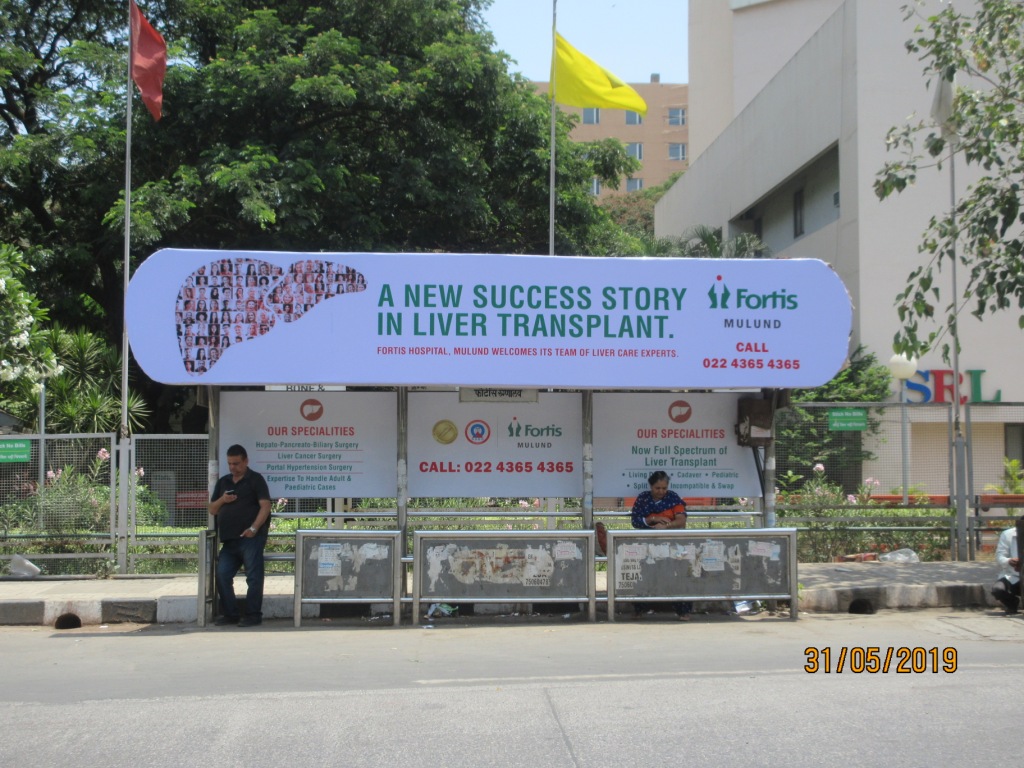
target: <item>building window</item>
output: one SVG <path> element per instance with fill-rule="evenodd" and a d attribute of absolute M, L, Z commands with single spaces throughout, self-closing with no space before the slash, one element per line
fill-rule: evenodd
<path fill-rule="evenodd" d="M 643 121 L 643 117 L 638 112 L 627 110 L 626 113 L 626 125 L 642 125 Z"/>
<path fill-rule="evenodd" d="M 669 160 L 674 161 L 686 161 L 686 143 L 669 143 Z"/>
<path fill-rule="evenodd" d="M 626 192 L 634 192 L 639 191 L 643 189 L 643 178 L 627 178 Z"/>
<path fill-rule="evenodd" d="M 643 161 L 643 144 L 638 142 L 627 143 L 626 146 L 627 155 L 639 161 Z"/>
<path fill-rule="evenodd" d="M 669 108 L 668 113 L 668 125 L 681 126 L 686 125 L 686 108 Z"/>
<path fill-rule="evenodd" d="M 593 177 L 591 181 L 590 190 L 591 195 L 596 196 L 600 194 L 601 190 L 601 182 L 599 178 Z"/>
<path fill-rule="evenodd" d="M 600 124 L 600 108 L 583 108 L 583 124 L 588 124 L 595 125 Z"/>
<path fill-rule="evenodd" d="M 799 189 L 793 193 L 793 233 L 794 239 L 801 236 L 805 233 L 804 220 L 804 189 Z"/>

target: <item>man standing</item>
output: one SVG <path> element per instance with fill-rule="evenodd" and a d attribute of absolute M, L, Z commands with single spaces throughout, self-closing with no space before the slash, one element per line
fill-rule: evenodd
<path fill-rule="evenodd" d="M 1020 565 L 1017 534 L 1017 527 L 1011 527 L 1001 533 L 996 550 L 996 560 L 1002 569 L 999 580 L 995 584 L 991 591 L 992 596 L 1004 606 L 1007 615 L 1017 614 L 1021 594 L 1020 573 Z"/>
<path fill-rule="evenodd" d="M 229 447 L 226 452 L 229 472 L 217 481 L 208 507 L 210 514 L 216 516 L 219 535 L 222 545 L 217 566 L 216 579 L 222 614 L 214 623 L 219 626 L 235 624 L 241 627 L 258 626 L 262 621 L 262 605 L 264 585 L 264 551 L 269 531 L 271 500 L 267 483 L 261 474 L 248 468 L 247 452 L 243 446 L 235 444 Z M 234 578 L 243 564 L 246 572 L 247 591 L 244 613 L 240 614 L 233 583 Z"/>

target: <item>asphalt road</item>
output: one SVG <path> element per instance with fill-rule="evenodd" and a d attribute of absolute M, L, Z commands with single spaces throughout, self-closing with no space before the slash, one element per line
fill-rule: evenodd
<path fill-rule="evenodd" d="M 579 618 L 440 620 L 429 629 L 355 620 L 317 622 L 296 631 L 287 620 L 253 629 L 117 625 L 59 632 L 42 627 L 0 628 L 0 766 L 189 766 L 194 765 L 441 766 L 784 765 L 996 766 L 1018 764 L 1024 713 L 1013 706 L 1024 674 L 1024 621 L 988 611 L 930 610 L 870 615 L 810 615 L 796 622 L 774 617 L 703 616 L 682 624 L 666 613 L 640 621 L 589 624 Z M 872 665 L 867 647 L 879 647 L 879 665 L 891 647 L 890 672 L 852 672 L 849 666 Z M 823 671 L 827 647 L 831 672 L 807 673 L 807 647 L 820 649 L 816 660 Z M 907 673 L 895 671 L 905 655 Z M 843 673 L 836 669 L 845 646 Z"/>

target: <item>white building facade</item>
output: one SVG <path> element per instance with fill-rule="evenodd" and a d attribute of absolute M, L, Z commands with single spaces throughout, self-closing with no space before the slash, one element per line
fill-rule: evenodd
<path fill-rule="evenodd" d="M 744 231 L 759 234 L 777 258 L 819 258 L 831 264 L 849 289 L 855 310 L 851 349 L 862 343 L 884 364 L 892 354 L 892 340 L 900 325 L 894 299 L 923 257 L 917 250 L 931 217 L 950 209 L 950 164 L 920 170 L 916 185 L 882 202 L 873 191 L 877 174 L 893 155 L 886 151 L 885 136 L 891 127 L 929 118 L 933 95 L 922 62 L 904 48 L 920 18 L 904 21 L 901 4 L 883 0 L 702 0 L 690 3 L 690 168 L 656 207 L 656 236 L 677 236 L 695 224 L 721 227 L 727 238 Z M 961 403 L 1024 403 L 1024 357 L 1016 353 L 1024 341 L 1014 310 L 979 320 L 970 315 L 971 302 L 960 316 Z M 1024 457 L 1024 408 L 970 406 L 975 492 L 1002 481 L 1002 459 Z M 948 493 L 947 424 L 931 408 L 912 412 L 912 484 L 932 493 Z M 914 404 L 953 403 L 952 366 L 942 359 L 941 345 L 919 362 L 917 374 L 907 382 L 907 402 Z M 898 468 L 879 466 L 864 469 L 890 486 L 900 485 Z M 959 159 L 956 192 L 962 195 L 972 175 Z M 951 294 L 950 270 L 946 265 L 940 274 L 943 308 Z M 968 272 L 960 268 L 961 292 Z M 897 433 L 882 439 L 900 441 Z"/>

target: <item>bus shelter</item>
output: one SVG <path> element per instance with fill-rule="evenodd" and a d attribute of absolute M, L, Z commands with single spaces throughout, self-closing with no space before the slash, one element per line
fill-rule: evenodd
<path fill-rule="evenodd" d="M 682 497 L 752 497 L 771 511 L 771 484 L 765 485 L 773 409 L 786 388 L 818 386 L 831 378 L 846 360 L 852 313 L 848 292 L 830 266 L 816 260 L 629 259 L 456 254 L 280 253 L 167 249 L 155 253 L 141 265 L 128 288 L 127 321 L 133 353 L 148 376 L 165 383 L 208 388 L 211 415 L 210 487 L 221 471 L 225 447 L 238 442 L 248 450 L 252 468 L 264 474 L 275 498 L 394 496 L 397 500 L 395 528 L 404 542 L 410 496 L 497 496 L 580 497 L 584 529 L 593 529 L 593 497 L 631 497 L 646 489 L 649 473 L 663 469 Z M 580 544 L 552 542 L 544 558 Z M 581 557 L 595 558 L 592 546 L 582 546 Z"/>

